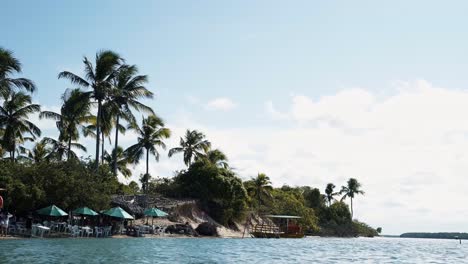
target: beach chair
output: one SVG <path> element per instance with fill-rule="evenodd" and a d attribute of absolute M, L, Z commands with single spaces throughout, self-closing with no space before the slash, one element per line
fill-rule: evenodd
<path fill-rule="evenodd" d="M 16 234 L 16 225 L 9 225 L 8 228 L 7 232 L 11 235 Z"/>
<path fill-rule="evenodd" d="M 158 231 L 158 235 L 163 236 L 165 235 L 165 232 L 167 227 L 160 227 Z"/>
<path fill-rule="evenodd" d="M 93 229 L 88 227 L 89 228 L 84 229 L 84 235 L 82 236 L 87 235 L 85 236 L 89 237 L 93 235 Z"/>
<path fill-rule="evenodd" d="M 96 225 L 95 230 L 95 232 L 94 232 L 96 236 L 97 239 L 99 236 L 103 237 L 104 235 L 103 228 L 97 227 Z"/>
<path fill-rule="evenodd" d="M 79 237 L 80 235 L 80 231 L 78 227 L 76 226 L 72 226 L 70 229 L 70 236 L 75 237 Z"/>
<path fill-rule="evenodd" d="M 104 227 L 103 233 L 104 231 L 104 236 L 107 237 L 112 235 L 111 232 L 112 227 L 110 226 L 106 227 Z"/>

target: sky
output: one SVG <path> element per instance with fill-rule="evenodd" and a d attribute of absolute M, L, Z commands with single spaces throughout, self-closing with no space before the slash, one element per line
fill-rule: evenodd
<path fill-rule="evenodd" d="M 266 173 L 275 185 L 312 186 L 324 190 L 326 184 L 332 182 L 340 188 L 352 176 L 360 181 L 366 194 L 355 198 L 355 217 L 376 227 L 381 226 L 385 235 L 413 231 L 467 231 L 468 173 L 468 38 L 466 32 L 468 3 L 464 1 L 276 1 L 269 0 L 201 1 L 24 1 L 3 1 L 0 19 L 0 46 L 12 50 L 23 65 L 22 76 L 32 79 L 38 87 L 33 99 L 42 105 L 44 110 L 58 110 L 61 104 L 60 97 L 66 88 L 74 88 L 67 80 L 57 80 L 58 72 L 67 70 L 81 75 L 83 55 L 92 58 L 98 50 L 110 49 L 119 53 L 130 64 L 137 64 L 141 73 L 149 76 L 148 88 L 156 94 L 154 101 L 146 101 L 174 132 L 167 145 L 174 148 L 186 129 L 196 129 L 205 133 L 214 146 L 227 154 L 231 165 L 242 179 L 248 179 L 260 172 Z M 164 150 L 160 162 L 151 161 L 150 172 L 153 176 L 172 177 L 174 171 L 185 168 L 181 155 L 168 159 Z M 57 136 L 54 122 L 31 117 L 42 129 L 45 136 Z M 135 134 L 127 133 L 119 140 L 125 147 L 135 142 Z M 132 168 L 135 181 L 144 170 L 144 162 Z M 88 147 L 90 156 L 93 152 L 92 139 L 81 139 Z"/>

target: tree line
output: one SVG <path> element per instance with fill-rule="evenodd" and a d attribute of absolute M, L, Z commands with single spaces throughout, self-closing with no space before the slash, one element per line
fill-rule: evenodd
<path fill-rule="evenodd" d="M 62 104 L 59 112 L 41 111 L 41 106 L 33 103 L 31 95 L 37 88 L 33 81 L 19 76 L 23 67 L 11 51 L 0 47 L 0 155 L 3 164 L 10 164 L 2 169 L 0 184 L 10 184 L 8 204 L 13 205 L 13 199 L 23 202 L 16 209 L 27 212 L 27 206 L 35 206 L 50 203 L 57 203 L 65 206 L 80 205 L 94 205 L 101 208 L 113 193 L 159 193 L 174 197 L 190 197 L 198 199 L 206 211 L 221 223 L 228 224 L 245 216 L 247 211 L 267 212 L 282 214 L 295 214 L 303 217 L 303 224 L 313 232 L 330 227 L 334 235 L 353 235 L 358 228 L 367 231 L 373 229 L 353 220 L 353 200 L 356 195 L 364 194 L 358 181 L 352 177 L 339 191 L 335 191 L 336 186 L 331 183 L 327 185 L 323 194 L 317 189 L 306 186 L 273 188 L 269 177 L 261 173 L 247 181 L 242 181 L 230 167 L 225 153 L 218 149 L 212 149 L 210 142 L 202 132 L 188 129 L 180 140 L 179 145 L 168 150 L 169 158 L 181 153 L 186 168 L 176 172 L 173 178 L 152 178 L 149 172 L 150 156 L 158 162 L 162 151 L 167 149 L 166 142 L 172 132 L 150 106 L 143 104 L 143 99 L 152 99 L 154 95 L 147 86 L 148 76 L 140 74 L 136 65 L 128 64 L 118 53 L 108 50 L 97 52 L 93 61 L 83 57 L 83 76 L 65 70 L 58 74 L 58 79 L 67 79 L 74 88 L 66 89 L 61 98 Z M 41 118 L 54 120 L 59 133 L 57 138 L 41 137 L 41 129 L 29 119 L 35 113 Z M 117 182 L 118 173 L 129 178 L 132 173 L 128 166 L 138 164 L 142 159 L 146 165 L 145 173 L 141 175 L 141 190 L 135 182 L 125 185 Z M 70 190 L 85 186 L 94 195 L 85 199 L 65 192 L 51 198 L 43 195 L 57 187 L 54 180 Z M 80 143 L 81 137 L 90 137 L 95 139 L 95 159 L 84 160 L 78 157 L 77 150 L 86 152 L 88 148 Z M 136 142 L 125 149 L 119 146 L 119 135 L 130 130 L 137 135 Z M 109 154 L 105 148 L 105 139 L 113 140 L 113 149 Z M 81 171 L 86 175 L 87 183 L 82 182 L 76 172 Z M 135 116 L 137 112 L 145 115 L 139 123 Z M 351 211 L 342 201 L 350 199 Z M 36 143 L 30 150 L 26 147 L 28 142 Z M 77 170 L 67 171 L 68 164 Z M 346 232 L 336 233 L 337 228 L 342 228 Z M 48 173 L 52 179 L 48 179 L 41 173 Z M 341 200 L 336 202 L 337 195 L 342 195 Z M 36 200 L 31 203 L 32 195 Z M 108 186 L 104 191 L 101 186 Z"/>

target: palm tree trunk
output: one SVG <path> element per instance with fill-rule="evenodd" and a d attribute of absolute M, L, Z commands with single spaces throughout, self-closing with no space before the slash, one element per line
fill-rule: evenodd
<path fill-rule="evenodd" d="M 69 136 L 68 143 L 67 157 L 67 161 L 71 160 L 70 159 L 71 153 L 71 143 L 72 139 L 71 136 Z"/>
<path fill-rule="evenodd" d="M 15 156 L 14 151 L 10 151 L 10 156 L 12 164 L 13 163 L 15 162 Z"/>
<path fill-rule="evenodd" d="M 119 124 L 119 116 L 117 113 L 116 122 L 116 128 L 115 141 L 115 145 L 113 153 L 112 162 L 113 160 L 113 174 L 116 175 L 117 175 L 117 154 L 118 142 L 118 138 L 119 128 L 118 130 Z"/>
<path fill-rule="evenodd" d="M 351 221 L 353 218 L 353 198 L 349 198 L 351 199 Z"/>
<path fill-rule="evenodd" d="M 147 151 L 146 155 L 147 153 L 146 158 L 146 174 L 148 174 L 149 170 L 149 149 L 147 149 Z"/>
<path fill-rule="evenodd" d="M 99 167 L 100 149 L 100 127 L 101 109 L 101 104 L 102 104 L 101 100 L 98 100 L 98 108 L 96 122 L 96 147 L 95 166 L 95 170 L 97 171 Z"/>
<path fill-rule="evenodd" d="M 101 164 L 104 164 L 104 156 L 105 140 L 104 133 L 101 133 L 101 146 L 102 150 L 101 155 Z"/>

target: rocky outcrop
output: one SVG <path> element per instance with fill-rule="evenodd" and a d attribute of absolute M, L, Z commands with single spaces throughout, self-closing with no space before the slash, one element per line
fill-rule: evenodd
<path fill-rule="evenodd" d="M 178 224 L 170 225 L 166 227 L 166 233 L 175 234 L 185 235 L 192 236 L 198 236 L 198 233 L 187 223 L 185 224 Z"/>
<path fill-rule="evenodd" d="M 173 208 L 186 204 L 192 204 L 196 202 L 194 200 L 184 199 L 174 199 L 161 196 L 157 195 L 114 195 L 111 200 L 112 205 L 121 207 L 129 213 L 138 217 L 143 216 L 144 210 L 147 208 L 151 208 L 153 207 L 161 209 L 167 212 L 171 212 Z"/>
<path fill-rule="evenodd" d="M 219 236 L 218 229 L 217 231 L 217 226 L 213 223 L 208 222 L 204 222 L 200 224 L 199 224 L 197 228 L 195 229 L 198 234 L 204 236 Z"/>

